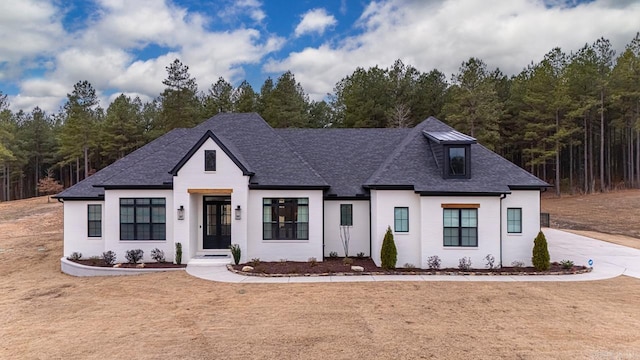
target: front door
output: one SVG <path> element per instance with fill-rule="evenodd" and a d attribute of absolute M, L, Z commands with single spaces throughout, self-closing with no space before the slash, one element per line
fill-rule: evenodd
<path fill-rule="evenodd" d="M 212 197 L 205 197 L 203 203 L 204 207 L 203 212 L 204 217 L 203 224 L 203 249 L 228 249 L 231 243 L 231 203 L 230 198 Z"/>

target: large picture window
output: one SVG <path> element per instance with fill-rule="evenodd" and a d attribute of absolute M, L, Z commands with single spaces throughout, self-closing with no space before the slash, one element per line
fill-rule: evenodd
<path fill-rule="evenodd" d="M 100 204 L 88 204 L 88 237 L 102 237 L 102 209 L 101 211 L 102 205 Z"/>
<path fill-rule="evenodd" d="M 120 198 L 120 240 L 166 240 L 166 202 L 165 198 Z"/>
<path fill-rule="evenodd" d="M 507 208 L 507 233 L 522 233 L 522 208 Z"/>
<path fill-rule="evenodd" d="M 409 211 L 408 207 L 394 207 L 394 232 L 409 232 Z"/>
<path fill-rule="evenodd" d="M 474 247 L 478 247 L 477 224 L 477 209 L 448 209 L 444 209 L 443 219 L 444 227 L 444 246 L 451 246 Z"/>
<path fill-rule="evenodd" d="M 340 225 L 343 226 L 353 226 L 353 215 L 352 204 L 341 204 L 340 207 L 340 214 L 341 218 Z"/>
<path fill-rule="evenodd" d="M 309 236 L 309 203 L 308 198 L 263 198 L 263 240 L 308 240 Z"/>

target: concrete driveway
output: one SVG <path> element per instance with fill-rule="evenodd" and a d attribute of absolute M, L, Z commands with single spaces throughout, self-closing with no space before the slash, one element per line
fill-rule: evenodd
<path fill-rule="evenodd" d="M 607 242 L 554 229 L 548 228 L 542 229 L 548 241 L 548 247 L 552 261 L 572 260 L 576 265 L 588 265 L 589 260 L 593 261 L 593 270 L 588 280 L 603 279 L 623 275 L 640 278 L 640 250 Z"/>

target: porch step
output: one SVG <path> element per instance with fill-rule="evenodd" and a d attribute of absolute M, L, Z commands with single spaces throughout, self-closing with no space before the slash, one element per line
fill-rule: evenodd
<path fill-rule="evenodd" d="M 232 260 L 231 256 L 197 256 L 189 260 L 188 265 L 191 266 L 226 266 L 227 264 L 231 264 Z"/>

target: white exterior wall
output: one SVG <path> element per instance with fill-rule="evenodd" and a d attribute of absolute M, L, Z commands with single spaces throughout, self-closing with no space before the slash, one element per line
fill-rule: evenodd
<path fill-rule="evenodd" d="M 277 261 L 284 259 L 295 261 L 307 261 L 310 257 L 314 257 L 320 262 L 323 258 L 323 190 L 251 190 L 249 194 L 249 200 L 247 216 L 250 220 L 251 224 L 248 229 L 247 254 L 247 259 L 258 258 L 263 261 Z M 309 198 L 309 240 L 263 240 L 263 198 Z"/>
<path fill-rule="evenodd" d="M 324 200 L 324 256 L 328 257 L 331 252 L 337 252 L 339 256 L 344 256 L 344 249 L 340 235 L 340 204 L 351 204 L 353 212 L 353 226 L 349 227 L 349 256 L 355 256 L 361 252 L 370 257 L 370 233 L 371 229 L 370 222 L 370 209 L 368 200 Z"/>
<path fill-rule="evenodd" d="M 512 261 L 521 261 L 527 266 L 533 265 L 531 261 L 534 240 L 540 230 L 540 191 L 536 190 L 517 190 L 506 196 L 503 202 L 502 224 L 503 246 L 503 266 L 511 266 Z M 522 208 L 522 233 L 507 233 L 507 208 Z"/>
<path fill-rule="evenodd" d="M 140 249 L 144 251 L 143 261 L 147 262 L 151 262 L 151 250 L 158 248 L 164 252 L 167 261 L 174 261 L 174 244 L 172 236 L 175 214 L 174 210 L 172 190 L 106 190 L 105 195 L 103 225 L 104 251 L 113 250 L 116 254 L 117 258 L 117 262 L 126 262 L 125 254 L 127 250 Z M 166 240 L 120 240 L 120 198 L 166 198 Z"/>
<path fill-rule="evenodd" d="M 500 249 L 500 196 L 482 197 L 434 197 L 426 196 L 421 198 L 421 206 L 423 214 L 423 225 L 421 261 L 421 267 L 427 268 L 427 257 L 437 255 L 442 261 L 441 268 L 457 268 L 459 264 L 459 259 L 463 257 L 471 258 L 473 268 L 485 268 L 486 260 L 484 259 L 489 253 L 495 257 L 495 265 L 499 265 Z M 477 204 L 481 206 L 477 209 L 478 247 L 458 247 L 444 246 L 443 223 L 443 211 L 442 204 Z"/>
<path fill-rule="evenodd" d="M 105 249 L 105 207 L 104 202 L 98 201 L 65 201 L 63 206 L 64 212 L 64 240 L 63 253 L 64 257 L 68 257 L 72 252 L 80 252 L 86 258 L 93 256 L 101 256 Z M 102 237 L 88 237 L 88 204 L 97 204 L 102 205 Z"/>
<path fill-rule="evenodd" d="M 421 233 L 423 226 L 421 218 L 420 196 L 413 191 L 407 190 L 371 190 L 371 200 L 372 236 L 371 257 L 377 265 L 380 265 L 380 253 L 384 236 L 389 225 L 394 231 L 394 207 L 409 207 L 409 232 L 394 232 L 394 239 L 398 254 L 396 266 L 403 267 L 406 262 L 418 267 L 421 266 Z"/>
<path fill-rule="evenodd" d="M 170 215 L 175 224 L 172 234 L 175 240 L 182 243 L 183 251 L 183 264 L 200 252 L 204 253 L 217 251 L 203 251 L 202 244 L 203 209 L 202 205 L 204 194 L 189 194 L 187 189 L 232 189 L 231 198 L 232 217 L 231 232 L 231 243 L 239 244 L 242 251 L 242 262 L 247 261 L 247 230 L 249 221 L 259 222 L 261 228 L 262 215 L 254 218 L 249 216 L 248 209 L 248 185 L 249 177 L 244 175 L 241 170 L 212 139 L 208 139 L 183 166 L 173 180 L 173 187 L 174 205 L 171 209 Z M 204 171 L 204 150 L 216 150 L 216 171 Z M 184 220 L 177 220 L 177 209 L 182 205 L 185 209 Z M 235 210 L 239 205 L 241 209 L 241 220 L 235 220 Z M 212 194 L 211 196 L 225 196 Z"/>

